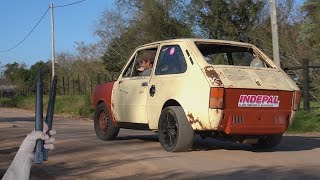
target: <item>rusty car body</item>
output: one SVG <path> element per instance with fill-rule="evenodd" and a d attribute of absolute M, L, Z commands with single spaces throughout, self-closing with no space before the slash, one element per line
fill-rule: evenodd
<path fill-rule="evenodd" d="M 283 70 L 275 65 L 271 59 L 255 46 L 251 44 L 230 41 L 206 39 L 174 39 L 147 44 L 139 47 L 135 50 L 116 81 L 103 84 L 96 87 L 93 94 L 93 103 L 95 111 L 94 123 L 97 136 L 103 140 L 113 140 L 117 135 L 120 128 L 125 128 L 151 130 L 158 132 L 160 143 L 165 150 L 170 152 L 177 151 L 186 151 L 191 149 L 195 134 L 200 134 L 202 138 L 209 137 L 231 140 L 236 142 L 252 144 L 255 148 L 272 148 L 280 143 L 282 135 L 292 122 L 299 106 L 301 94 L 299 88 Z M 140 76 L 137 70 L 139 59 L 142 54 L 148 52 L 156 53 L 151 76 Z"/>

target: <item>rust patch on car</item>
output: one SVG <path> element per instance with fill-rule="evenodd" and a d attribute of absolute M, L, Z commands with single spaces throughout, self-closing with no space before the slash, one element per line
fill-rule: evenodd
<path fill-rule="evenodd" d="M 201 121 L 197 118 L 195 119 L 192 113 L 188 113 L 187 118 L 188 116 L 188 120 L 191 125 L 197 123 L 199 124 L 202 129 L 205 129 Z"/>
<path fill-rule="evenodd" d="M 122 93 L 128 94 L 128 92 L 120 89 L 120 92 L 124 92 Z"/>
<path fill-rule="evenodd" d="M 259 81 L 256 81 L 256 83 L 258 86 L 262 86 L 261 85 Z"/>
<path fill-rule="evenodd" d="M 208 77 L 209 77 L 212 83 L 212 85 L 223 86 L 223 84 L 219 76 L 216 71 L 215 71 L 213 67 L 209 66 L 208 66 L 206 67 L 205 68 L 205 72 L 207 76 Z"/>

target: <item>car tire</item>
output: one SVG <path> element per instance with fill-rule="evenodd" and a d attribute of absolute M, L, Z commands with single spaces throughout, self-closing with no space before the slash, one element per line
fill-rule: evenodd
<path fill-rule="evenodd" d="M 192 147 L 194 140 L 195 134 L 193 129 L 188 121 L 186 116 L 181 106 L 170 106 L 166 108 L 164 108 L 161 112 L 161 113 L 158 124 L 158 133 L 159 141 L 163 149 L 169 152 L 180 152 L 189 151 Z"/>
<path fill-rule="evenodd" d="M 105 103 L 100 103 L 96 108 L 94 116 L 94 127 L 96 134 L 97 135 L 99 139 L 106 141 L 115 139 L 119 132 L 119 127 L 116 127 L 112 122 L 111 118 L 109 111 L 108 111 Z"/>
<path fill-rule="evenodd" d="M 262 137 L 258 139 L 258 143 L 253 145 L 255 148 L 260 149 L 271 149 L 275 147 L 280 144 L 283 134 L 275 134 L 271 135 L 267 135 Z"/>

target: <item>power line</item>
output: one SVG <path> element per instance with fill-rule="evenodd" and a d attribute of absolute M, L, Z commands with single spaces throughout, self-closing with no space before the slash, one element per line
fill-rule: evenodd
<path fill-rule="evenodd" d="M 55 6 L 53 7 L 56 8 L 60 8 L 73 5 L 86 1 L 87 0 L 82 0 L 72 3 L 63 5 Z"/>
<path fill-rule="evenodd" d="M 20 42 L 8 49 L 4 50 L 0 50 L 0 52 L 7 52 L 12 50 L 16 48 L 26 40 L 37 27 L 43 19 L 48 12 L 50 8 L 49 6 L 48 8 L 42 16 L 37 23 L 32 29 Z M 60 8 L 70 6 L 86 1 L 87 0 L 81 0 L 79 1 L 78 1 L 71 3 L 63 5 L 61 5 L 53 7 L 54 8 Z"/>
<path fill-rule="evenodd" d="M 16 48 L 17 47 L 27 39 L 36 28 L 40 23 L 43 19 L 49 10 L 51 8 L 47 8 L 47 10 L 45 12 L 34 27 L 32 29 L 19 43 L 6 50 L 0 50 L 0 52 L 7 52 L 12 50 Z"/>

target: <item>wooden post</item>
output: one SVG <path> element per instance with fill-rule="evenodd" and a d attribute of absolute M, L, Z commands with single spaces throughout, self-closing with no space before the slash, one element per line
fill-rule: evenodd
<path fill-rule="evenodd" d="M 90 86 L 91 90 L 90 93 L 92 93 L 93 89 L 93 80 L 91 76 L 90 78 Z"/>
<path fill-rule="evenodd" d="M 276 5 L 275 0 L 270 0 L 270 11 L 271 21 L 272 35 L 273 53 L 273 59 L 275 63 L 278 67 L 281 67 L 280 58 L 279 50 L 278 33 L 277 19 L 276 10 Z"/>
<path fill-rule="evenodd" d="M 60 87 L 59 83 L 61 80 L 62 79 L 57 79 L 57 88 L 59 95 L 63 94 L 61 92 L 61 85 Z"/>
<path fill-rule="evenodd" d="M 303 101 L 304 111 L 309 112 L 310 112 L 310 102 L 309 85 L 309 70 L 308 59 L 304 58 L 306 59 L 303 59 Z"/>
<path fill-rule="evenodd" d="M 84 75 L 84 92 L 86 95 L 86 77 Z"/>
<path fill-rule="evenodd" d="M 97 81 L 99 82 L 97 82 L 99 86 L 100 82 L 100 74 L 98 72 L 97 77 Z"/>
<path fill-rule="evenodd" d="M 72 79 L 73 85 L 73 95 L 75 95 L 75 83 L 74 78 Z"/>
<path fill-rule="evenodd" d="M 63 93 L 65 96 L 65 80 L 63 75 L 62 79 L 63 77 L 62 81 L 64 81 L 62 83 L 63 89 Z"/>
<path fill-rule="evenodd" d="M 70 87 L 69 83 L 70 85 L 70 80 L 68 76 L 67 80 L 68 84 L 67 85 L 68 96 L 70 93 Z"/>
<path fill-rule="evenodd" d="M 80 83 L 80 77 L 78 73 L 78 84 L 79 96 L 81 94 Z"/>
<path fill-rule="evenodd" d="M 52 79 L 54 78 L 55 72 L 55 43 L 54 38 L 55 40 L 54 35 L 54 13 L 53 11 L 54 7 L 52 2 L 50 6 L 51 12 L 51 26 L 52 42 Z"/>

